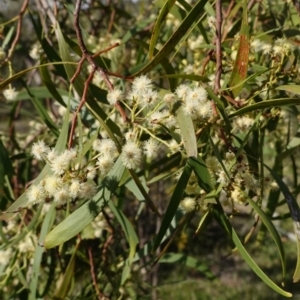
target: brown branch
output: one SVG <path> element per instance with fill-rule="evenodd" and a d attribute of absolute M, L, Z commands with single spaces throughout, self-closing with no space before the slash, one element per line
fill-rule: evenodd
<path fill-rule="evenodd" d="M 9 50 L 8 54 L 5 60 L 5 62 L 9 61 L 10 60 L 12 56 L 16 46 L 19 40 L 21 34 L 22 22 L 22 18 L 27 8 L 29 0 L 24 0 L 23 6 L 22 6 L 18 16 L 18 20 L 17 29 L 16 35 Z"/>
<path fill-rule="evenodd" d="M 205 69 L 207 65 L 212 58 L 215 52 L 213 49 L 210 49 L 207 53 L 207 55 L 205 59 L 202 67 L 201 74 L 203 76 L 205 72 Z"/>
<path fill-rule="evenodd" d="M 74 25 L 79 45 L 83 55 L 93 68 L 95 70 L 100 73 L 100 74 L 103 78 L 109 90 L 112 91 L 114 87 L 113 86 L 105 72 L 102 68 L 98 66 L 96 62 L 94 60 L 92 55 L 88 53 L 88 51 L 84 43 L 79 23 L 79 16 L 81 4 L 81 0 L 77 0 L 76 3 L 74 13 Z"/>
<path fill-rule="evenodd" d="M 92 55 L 93 59 L 94 58 L 104 53 L 109 51 L 114 48 L 118 47 L 120 44 L 118 43 L 116 43 L 103 50 L 101 50 Z"/>
<path fill-rule="evenodd" d="M 116 47 L 116 44 L 112 46 L 105 50 L 99 52 L 93 55 L 89 53 L 87 48 L 84 42 L 79 22 L 79 17 L 81 4 L 82 0 L 77 0 L 75 5 L 75 9 L 73 14 L 74 16 L 74 27 L 76 32 L 77 40 L 78 38 L 78 43 L 82 53 L 82 57 L 79 62 L 75 73 L 71 79 L 71 82 L 73 82 L 78 74 L 79 74 L 83 63 L 86 59 L 92 67 L 91 73 L 85 83 L 85 86 L 81 101 L 72 122 L 72 126 L 68 145 L 70 149 L 72 141 L 75 128 L 75 124 L 77 119 L 77 115 L 85 102 L 87 93 L 88 87 L 93 78 L 96 71 L 101 75 L 109 91 L 113 91 L 114 87 L 109 78 L 106 71 L 102 67 L 98 66 L 94 59 L 98 55 L 115 47 Z M 130 121 L 127 117 L 125 112 L 119 102 L 115 106 L 123 118 L 124 122 L 128 122 Z"/>
<path fill-rule="evenodd" d="M 216 64 L 215 83 L 214 93 L 218 94 L 220 89 L 221 88 L 220 83 L 222 72 L 222 50 L 221 46 L 222 38 L 222 0 L 217 0 L 216 3 Z"/>
<path fill-rule="evenodd" d="M 89 246 L 88 251 L 90 266 L 90 270 L 94 287 L 97 295 L 97 298 L 100 300 L 104 298 L 100 291 L 98 286 L 97 283 L 97 279 L 96 277 L 94 264 L 93 259 L 91 247 L 90 248 Z"/>
<path fill-rule="evenodd" d="M 226 12 L 224 14 L 224 19 L 228 19 L 227 18 L 232 10 L 233 7 L 235 3 L 235 0 L 231 0 L 231 2 L 230 2 Z"/>
<path fill-rule="evenodd" d="M 108 36 L 110 32 L 111 32 L 113 24 L 115 17 L 116 11 L 117 10 L 113 9 L 110 16 L 109 26 L 108 27 L 107 34 Z"/>
<path fill-rule="evenodd" d="M 73 137 L 75 129 L 76 121 L 77 121 L 77 117 L 80 111 L 86 100 L 87 92 L 88 94 L 88 89 L 89 85 L 93 78 L 95 71 L 95 69 L 93 69 L 88 78 L 85 82 L 84 84 L 84 88 L 81 100 L 73 117 L 70 134 L 69 139 L 68 146 L 69 150 L 72 146 Z"/>
<path fill-rule="evenodd" d="M 78 63 L 77 68 L 74 74 L 70 80 L 71 83 L 73 83 L 78 75 L 79 75 L 80 72 L 84 61 L 85 59 L 85 58 L 83 55 L 82 57 Z"/>

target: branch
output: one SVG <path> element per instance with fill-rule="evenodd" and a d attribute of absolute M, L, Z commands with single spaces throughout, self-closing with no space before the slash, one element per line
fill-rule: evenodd
<path fill-rule="evenodd" d="M 93 283 L 97 296 L 97 297 L 99 300 L 103 299 L 103 295 L 101 295 L 101 293 L 97 284 L 97 279 L 96 277 L 94 264 L 93 259 L 91 247 L 88 248 L 88 253 L 89 257 L 90 267 L 91 275 Z"/>
<path fill-rule="evenodd" d="M 72 146 L 72 142 L 77 116 L 86 100 L 86 97 L 89 85 L 92 80 L 94 75 L 96 71 L 101 75 L 109 91 L 113 91 L 114 87 L 109 78 L 107 74 L 106 70 L 97 65 L 94 59 L 96 57 L 100 54 L 113 48 L 119 45 L 117 44 L 112 46 L 105 50 L 99 52 L 93 55 L 89 53 L 87 48 L 84 42 L 79 22 L 79 17 L 81 4 L 82 0 L 77 0 L 76 3 L 74 13 L 73 12 L 74 18 L 74 27 L 76 32 L 77 40 L 78 38 L 78 43 L 82 53 L 82 57 L 79 62 L 76 70 L 73 76 L 70 81 L 72 83 L 80 72 L 84 61 L 87 60 L 92 67 L 92 70 L 88 78 L 85 83 L 84 91 L 79 105 L 74 116 L 72 123 L 71 131 L 69 139 L 68 147 L 70 148 Z M 123 118 L 124 122 L 128 122 L 130 121 L 122 107 L 119 102 L 115 106 Z"/>
<path fill-rule="evenodd" d="M 22 18 L 27 8 L 29 0 L 25 0 L 21 9 L 19 13 L 18 18 L 17 30 L 16 35 L 9 50 L 8 54 L 5 60 L 5 62 L 9 61 L 11 58 L 17 44 L 19 40 L 21 32 L 22 24 Z"/>
<path fill-rule="evenodd" d="M 217 0 L 216 3 L 216 66 L 215 81 L 215 85 L 214 92 L 217 94 L 221 88 L 220 83 L 222 71 L 222 51 L 221 47 L 222 35 L 222 0 Z"/>

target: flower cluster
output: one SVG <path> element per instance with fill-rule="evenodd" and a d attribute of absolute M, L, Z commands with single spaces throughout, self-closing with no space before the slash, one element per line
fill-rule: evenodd
<path fill-rule="evenodd" d="M 3 91 L 4 98 L 5 97 L 8 101 L 12 101 L 16 99 L 18 95 L 18 90 L 17 92 L 14 88 L 10 88 Z"/>
<path fill-rule="evenodd" d="M 217 183 L 221 184 L 222 188 L 226 195 L 226 199 L 231 201 L 232 203 L 235 202 L 241 204 L 245 203 L 247 199 L 247 194 L 251 191 L 257 195 L 260 193 L 261 183 L 254 175 L 250 170 L 248 165 L 247 165 L 243 156 L 240 157 L 238 162 L 233 152 L 227 152 L 224 159 L 221 164 L 216 157 L 212 156 L 207 157 L 206 162 L 207 167 L 211 174 L 213 180 Z M 270 187 L 265 186 L 265 190 L 270 189 L 273 183 L 270 183 Z"/>
<path fill-rule="evenodd" d="M 251 48 L 253 52 L 259 53 L 260 52 L 264 54 L 264 55 L 268 55 L 272 54 L 280 56 L 282 55 L 286 56 L 290 55 L 293 50 L 294 50 L 294 46 L 287 40 L 283 38 L 282 38 L 275 40 L 275 41 L 273 45 L 270 43 L 256 39 L 252 40 L 251 44 Z"/>
<path fill-rule="evenodd" d="M 94 196 L 97 190 L 94 182 L 88 179 L 85 169 L 79 169 L 77 163 L 77 151 L 73 149 L 66 150 L 60 154 L 54 149 L 49 148 L 43 141 L 39 141 L 32 146 L 32 155 L 38 160 L 44 160 L 49 164 L 52 171 L 52 175 L 49 175 L 44 178 L 37 184 L 32 185 L 27 192 L 27 196 L 30 203 L 37 203 L 52 199 L 59 204 L 63 204 L 76 199 L 88 199 Z"/>
<path fill-rule="evenodd" d="M 193 87 L 195 88 L 191 88 L 187 85 L 183 84 L 177 87 L 176 92 L 177 96 L 181 99 L 184 105 L 185 110 L 192 118 L 194 120 L 200 121 L 200 122 L 208 120 L 212 115 L 213 110 L 212 109 L 212 105 L 208 98 L 206 90 L 201 86 Z"/>

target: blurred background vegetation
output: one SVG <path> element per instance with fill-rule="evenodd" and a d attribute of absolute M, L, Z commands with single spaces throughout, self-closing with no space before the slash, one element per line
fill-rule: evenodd
<path fill-rule="evenodd" d="M 73 86 L 69 81 L 82 55 L 74 25 L 74 1 L 8 1 L 0 0 L 0 159 L 0 207 L 2 212 L 0 258 L 0 299 L 258 299 L 283 299 L 283 294 L 271 288 L 251 270 L 251 262 L 240 255 L 222 220 L 228 220 L 237 233 L 253 260 L 277 286 L 293 294 L 293 299 L 300 298 L 299 284 L 292 281 L 299 277 L 297 219 L 292 217 L 285 198 L 292 197 L 292 213 L 299 214 L 296 200 L 299 193 L 298 159 L 299 151 L 299 60 L 300 55 L 299 6 L 298 1 L 220 1 L 223 15 L 220 89 L 216 89 L 216 5 L 215 1 L 91 1 L 81 1 L 80 22 L 84 41 L 90 53 L 94 54 L 114 46 L 94 59 L 108 75 L 115 88 L 129 93 L 133 79 L 147 73 L 162 98 L 183 84 L 204 87 L 219 113 L 217 117 L 202 121 L 191 119 L 197 138 L 196 151 L 205 162 L 214 155 L 221 164 L 228 150 L 222 132 L 228 136 L 236 155 L 235 164 L 243 163 L 258 183 L 259 190 L 242 189 L 260 207 L 256 208 L 247 199 L 234 204 L 235 199 L 227 197 L 218 177 L 205 167 L 204 173 L 210 174 L 210 191 L 205 190 L 201 184 L 207 180 L 204 174 L 180 187 L 179 173 L 189 165 L 189 149 L 179 141 L 192 138 L 179 135 L 185 122 L 170 126 L 161 119 L 157 128 L 145 118 L 152 113 L 150 108 L 135 123 L 150 129 L 139 132 L 139 141 L 143 142 L 153 136 L 166 143 L 179 139 L 175 148 L 160 145 L 154 158 L 144 158 L 144 165 L 134 173 L 124 170 L 105 178 L 98 169 L 92 180 L 100 191 L 112 193 L 101 208 L 81 230 L 72 231 L 81 220 L 72 218 L 85 204 L 92 205 L 89 199 L 77 199 L 69 203 L 55 203 L 48 199 L 43 203 L 32 203 L 25 194 L 36 178 L 44 178 L 49 170 L 29 152 L 31 147 L 40 140 L 62 152 L 66 147 L 72 116 L 78 107 L 91 67 L 85 62 Z M 97 72 L 88 87 L 87 105 L 80 110 L 74 137 L 75 144 L 85 161 L 89 161 L 97 154 L 92 145 L 95 139 L 112 138 L 105 122 L 120 146 L 135 125 L 124 123 L 117 111 L 109 105 L 107 95 L 110 91 L 103 77 Z M 182 196 L 198 196 L 197 209 L 187 212 L 178 206 Z M 244 132 L 235 130 L 239 125 L 235 118 L 249 117 L 254 122 Z M 147 203 L 143 190 L 163 217 L 159 217 Z M 243 74 L 241 56 L 249 69 Z M 241 37 L 245 37 L 247 45 L 241 50 Z M 274 182 L 275 189 L 267 188 L 268 182 Z M 272 169 L 271 173 L 263 167 L 263 163 Z M 160 55 L 159 63 L 151 64 Z M 130 117 L 130 107 L 124 110 Z M 102 195 L 95 199 L 96 206 Z M 279 179 L 272 178 L 275 172 Z"/>

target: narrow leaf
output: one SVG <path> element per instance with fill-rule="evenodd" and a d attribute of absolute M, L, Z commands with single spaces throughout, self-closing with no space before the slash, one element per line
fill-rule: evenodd
<path fill-rule="evenodd" d="M 241 256 L 249 266 L 257 275 L 259 277 L 270 287 L 275 291 L 280 294 L 286 297 L 292 297 L 292 294 L 283 290 L 270 279 L 259 267 L 252 258 L 244 247 L 238 236 L 235 231 L 232 227 L 221 205 L 219 204 L 213 206 L 213 213 L 215 217 L 220 224 L 230 236 L 231 237 L 233 242 L 238 250 Z"/>
<path fill-rule="evenodd" d="M 198 158 L 194 157 L 190 157 L 188 160 L 188 164 L 190 165 L 194 172 L 197 177 L 199 186 L 203 189 L 208 193 L 212 190 L 211 177 L 209 172 L 204 162 L 200 156 Z"/>
<path fill-rule="evenodd" d="M 181 201 L 186 187 L 192 171 L 191 165 L 187 163 L 183 170 L 183 171 L 178 181 L 171 198 L 165 214 L 160 228 L 155 240 L 152 251 L 154 252 L 157 249 L 161 242 L 171 223 L 173 218 L 174 217 L 180 202 Z"/>
<path fill-rule="evenodd" d="M 149 45 L 150 45 L 148 54 L 150 59 L 152 59 L 154 52 L 156 42 L 160 32 L 161 32 L 161 28 L 170 10 L 173 6 L 175 4 L 176 0 L 166 0 L 162 8 L 159 13 L 158 17 L 153 28 L 152 33 L 151 39 Z"/>
<path fill-rule="evenodd" d="M 109 201 L 108 205 L 118 221 L 122 228 L 125 234 L 127 240 L 129 244 L 129 256 L 127 260 L 125 262 L 125 266 L 123 270 L 121 281 L 122 286 L 127 279 L 130 273 L 130 267 L 134 257 L 136 251 L 136 247 L 139 241 L 135 231 L 133 227 L 125 215 L 116 207 L 112 201 Z"/>
<path fill-rule="evenodd" d="M 151 70 L 157 65 L 172 51 L 173 51 L 176 46 L 180 41 L 182 38 L 191 27 L 194 21 L 199 18 L 199 14 L 203 12 L 203 9 L 207 1 L 208 0 L 199 0 L 187 15 L 180 25 L 169 39 L 155 57 L 143 68 L 133 75 L 134 76 L 138 76 L 138 75 L 146 73 Z"/>
<path fill-rule="evenodd" d="M 278 98 L 278 99 L 262 101 L 262 102 L 257 103 L 244 107 L 229 115 L 229 118 L 232 118 L 236 116 L 242 115 L 249 112 L 261 109 L 276 107 L 292 105 L 299 105 L 300 103 L 300 98 Z"/>
<path fill-rule="evenodd" d="M 244 0 L 242 24 L 240 34 L 240 38 L 239 43 L 238 50 L 234 66 L 229 83 L 229 86 L 232 87 L 238 84 L 246 78 L 247 74 L 249 55 L 249 34 L 247 8 L 247 2 L 248 1 Z M 237 97 L 241 91 L 244 85 L 239 85 L 238 87 L 232 89 L 233 97 Z"/>
<path fill-rule="evenodd" d="M 188 157 L 197 157 L 198 154 L 196 137 L 193 123 L 191 118 L 189 114 L 185 113 L 185 112 L 182 106 L 180 105 L 175 111 L 175 117 L 180 129 L 181 135 L 182 135 L 183 141 L 187 154 Z"/>
<path fill-rule="evenodd" d="M 251 198 L 247 198 L 247 200 L 250 204 L 251 206 L 256 212 L 260 217 L 262 221 L 270 233 L 277 247 L 280 256 L 282 267 L 283 278 L 285 278 L 286 272 L 286 266 L 285 255 L 283 245 L 280 237 L 275 227 L 269 218 L 264 212 Z"/>
<path fill-rule="evenodd" d="M 300 85 L 283 85 L 276 88 L 278 90 L 282 90 L 292 93 L 299 95 L 300 95 Z"/>
<path fill-rule="evenodd" d="M 300 279 L 300 254 L 299 256 L 300 250 L 300 209 L 298 204 L 292 193 L 291 193 L 286 185 L 280 177 L 270 168 L 266 165 L 264 163 L 264 167 L 266 167 L 269 171 L 278 185 L 285 198 L 287 204 L 290 211 L 291 217 L 293 221 L 293 224 L 297 242 L 297 262 L 295 271 L 293 277 L 293 281 L 297 283 Z"/>
<path fill-rule="evenodd" d="M 79 242 L 74 249 L 73 253 L 71 257 L 65 272 L 62 276 L 62 280 L 59 280 L 59 284 L 60 284 L 57 290 L 56 290 L 54 298 L 58 300 L 61 300 L 66 299 L 70 289 L 72 281 L 74 277 L 75 260 L 77 251 L 79 244 Z"/>

